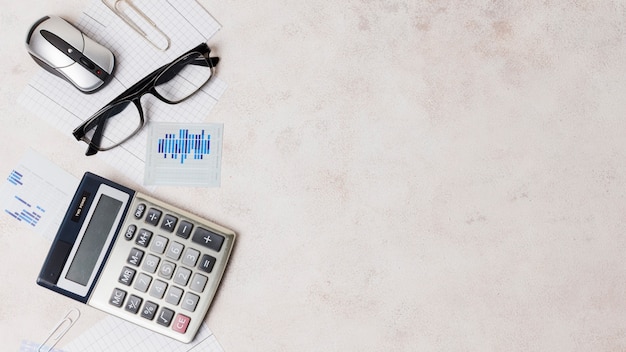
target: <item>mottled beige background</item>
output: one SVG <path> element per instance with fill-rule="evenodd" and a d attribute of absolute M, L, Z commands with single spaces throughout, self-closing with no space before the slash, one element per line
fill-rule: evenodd
<path fill-rule="evenodd" d="M 622 1 L 216 1 L 201 1 L 224 27 L 210 42 L 222 59 L 218 73 L 230 86 L 206 120 L 225 123 L 222 186 L 216 189 L 158 188 L 155 195 L 233 228 L 240 234 L 232 261 L 207 321 L 226 351 L 626 351 L 626 230 L 626 46 L 625 39 L 626 3 Z M 15 104 L 16 98 L 37 68 L 22 47 L 28 26 L 43 14 L 57 14 L 76 19 L 88 1 L 2 0 L 0 60 L 0 139 L 2 143 L 0 175 L 7 175 L 29 146 L 79 177 L 87 169 L 124 183 L 126 178 L 113 168 L 81 155 L 84 148 Z M 0 292 L 0 339 L 8 351 L 15 351 L 22 339 L 39 341 L 74 302 L 35 286 L 34 280 L 48 248 L 48 242 L 0 216 L 0 270 L 3 280 Z M 102 314 L 84 306 L 83 317 L 68 339 L 102 319 Z"/>

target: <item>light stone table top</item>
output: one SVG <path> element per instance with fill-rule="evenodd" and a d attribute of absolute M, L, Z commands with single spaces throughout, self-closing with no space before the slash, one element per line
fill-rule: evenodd
<path fill-rule="evenodd" d="M 626 4 L 621 1 L 318 1 L 200 1 L 223 26 L 209 43 L 222 59 L 218 75 L 229 87 L 205 121 L 224 123 L 221 188 L 159 187 L 151 194 L 235 229 L 239 237 L 227 272 L 206 321 L 225 351 L 626 351 L 626 103 Z M 126 184 L 128 180 L 118 169 L 83 155 L 83 146 L 15 103 L 20 93 L 38 69 L 25 51 L 24 40 L 31 23 L 49 13 L 76 20 L 89 1 L 4 1 L 0 18 L 2 41 L 0 48 L 0 175 L 7 175 L 30 147 L 79 178 L 87 170 Z M 0 215 L 0 266 L 3 280 L 0 295 L 0 350 L 17 351 L 22 340 L 40 341 L 74 302 L 34 284 L 50 243 Z M 82 305 L 82 317 L 60 346 L 105 317 L 103 313 Z"/>

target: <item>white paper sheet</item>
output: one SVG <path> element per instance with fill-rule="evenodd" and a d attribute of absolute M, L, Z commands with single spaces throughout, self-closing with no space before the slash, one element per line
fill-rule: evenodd
<path fill-rule="evenodd" d="M 146 160 L 145 185 L 176 185 L 216 187 L 220 186 L 223 124 L 183 124 L 155 123 L 150 128 Z"/>
<path fill-rule="evenodd" d="M 3 216 L 8 216 L 18 221 L 50 241 L 54 238 L 69 204 L 79 183 L 79 179 L 75 177 L 33 150 L 28 150 L 23 157 L 6 178 L 0 190 L 0 205 L 2 209 Z"/>

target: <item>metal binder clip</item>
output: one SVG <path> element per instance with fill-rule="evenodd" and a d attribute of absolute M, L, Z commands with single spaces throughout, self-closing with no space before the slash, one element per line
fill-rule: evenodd
<path fill-rule="evenodd" d="M 120 18 L 140 35 L 149 43 L 157 49 L 163 51 L 167 50 L 170 45 L 170 39 L 151 19 L 129 0 L 102 0 L 102 2 Z"/>
<path fill-rule="evenodd" d="M 66 314 L 55 326 L 51 332 L 42 344 L 38 347 L 37 352 L 47 352 L 51 351 L 58 342 L 67 332 L 73 326 L 80 316 L 80 311 L 76 308 L 71 308 Z"/>

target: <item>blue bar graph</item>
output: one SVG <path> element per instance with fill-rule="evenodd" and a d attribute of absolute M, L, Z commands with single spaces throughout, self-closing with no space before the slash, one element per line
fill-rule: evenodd
<path fill-rule="evenodd" d="M 17 195 L 13 195 L 17 210 L 13 210 L 5 209 L 5 212 L 17 220 L 23 222 L 32 226 L 36 226 L 46 209 L 38 205 L 33 206 L 30 202 L 26 200 L 22 197 Z M 17 171 L 13 170 L 7 179 L 8 182 L 13 185 L 19 187 L 23 186 L 22 179 L 23 175 Z"/>
<path fill-rule="evenodd" d="M 22 174 L 15 170 L 13 170 L 8 177 L 7 180 L 11 183 L 15 185 L 22 185 L 22 184 L 21 180 L 23 176 Z"/>
<path fill-rule="evenodd" d="M 163 158 L 167 159 L 169 157 L 173 159 L 180 159 L 180 164 L 183 164 L 190 154 L 192 154 L 194 160 L 202 160 L 204 156 L 210 154 L 210 134 L 205 133 L 205 130 L 201 130 L 201 132 L 196 134 L 189 133 L 189 129 L 180 129 L 178 132 L 178 136 L 174 133 L 166 133 L 164 137 L 158 139 L 158 146 L 157 151 L 159 154 L 163 154 Z"/>

